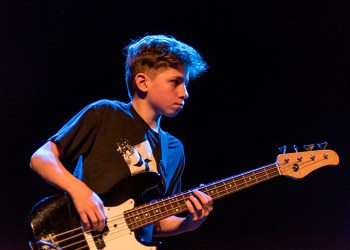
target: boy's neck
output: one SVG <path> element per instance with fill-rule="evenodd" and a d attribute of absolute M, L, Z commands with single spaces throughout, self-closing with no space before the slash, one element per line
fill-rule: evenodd
<path fill-rule="evenodd" d="M 140 116 L 150 127 L 152 129 L 156 132 L 158 133 L 159 132 L 159 128 L 161 116 L 157 116 L 156 112 L 149 106 L 149 104 L 139 99 L 135 98 L 131 101 L 133 107 L 135 110 Z"/>

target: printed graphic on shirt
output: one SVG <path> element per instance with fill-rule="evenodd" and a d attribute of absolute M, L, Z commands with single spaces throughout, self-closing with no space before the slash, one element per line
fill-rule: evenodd
<path fill-rule="evenodd" d="M 116 151 L 123 155 L 125 161 L 130 169 L 131 175 L 143 171 L 150 171 L 157 172 L 157 168 L 155 159 L 150 145 L 148 141 L 144 141 L 141 143 L 134 146 L 130 145 L 129 141 L 125 139 L 117 144 Z"/>

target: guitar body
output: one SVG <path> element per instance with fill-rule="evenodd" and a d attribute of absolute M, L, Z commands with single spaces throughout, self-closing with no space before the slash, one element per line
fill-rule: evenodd
<path fill-rule="evenodd" d="M 124 218 L 124 211 L 131 209 L 136 205 L 144 203 L 146 198 L 149 199 L 155 194 L 150 195 L 150 193 L 157 193 L 157 187 L 160 182 L 160 177 L 157 173 L 145 172 L 130 177 L 115 187 L 110 191 L 100 196 L 105 205 L 105 211 L 107 218 L 107 224 L 105 230 L 101 233 L 85 231 L 81 225 L 80 218 L 70 197 L 66 194 L 60 194 L 47 197 L 37 203 L 32 209 L 28 218 L 30 227 L 30 239 L 29 244 L 32 249 L 60 249 L 71 250 L 84 249 L 125 250 L 155 250 L 160 243 L 156 242 L 149 243 L 141 242 L 136 229 L 134 232 L 130 230 Z"/>

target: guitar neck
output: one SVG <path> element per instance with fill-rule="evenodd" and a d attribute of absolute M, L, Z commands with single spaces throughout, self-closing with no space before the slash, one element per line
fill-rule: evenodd
<path fill-rule="evenodd" d="M 178 214 L 187 210 L 186 200 L 188 200 L 193 190 L 194 189 L 179 193 L 173 196 L 166 197 L 160 200 L 144 204 L 124 212 L 124 216 L 130 230 L 134 230 L 154 223 L 169 216 Z M 203 186 L 198 187 L 197 189 L 211 196 L 215 200 L 221 198 L 254 185 L 281 175 L 279 168 L 276 163 L 265 166 L 243 173 L 213 182 Z"/>

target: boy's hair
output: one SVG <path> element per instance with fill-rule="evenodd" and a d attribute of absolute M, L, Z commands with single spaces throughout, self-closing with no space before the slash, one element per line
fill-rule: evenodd
<path fill-rule="evenodd" d="M 136 89 L 134 78 L 139 72 L 147 72 L 151 69 L 157 70 L 158 69 L 171 67 L 176 68 L 179 66 L 184 66 L 188 72 L 189 80 L 193 80 L 199 77 L 202 73 L 206 72 L 208 65 L 197 51 L 192 47 L 175 39 L 174 37 L 165 35 L 148 35 L 132 41 L 124 49 L 126 57 L 125 68 L 125 78 L 129 99 L 134 96 Z"/>

